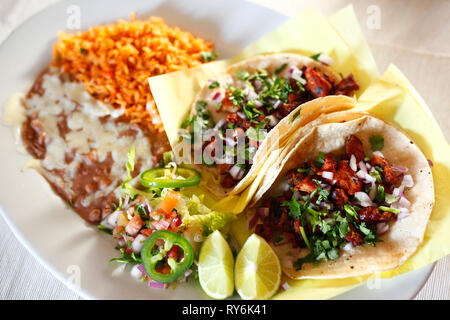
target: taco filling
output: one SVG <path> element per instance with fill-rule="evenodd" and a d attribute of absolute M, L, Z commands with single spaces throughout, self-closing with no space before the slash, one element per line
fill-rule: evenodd
<path fill-rule="evenodd" d="M 300 105 L 316 98 L 331 95 L 351 95 L 360 88 L 351 74 L 343 79 L 326 72 L 315 64 L 301 66 L 291 63 L 284 63 L 275 70 L 269 68 L 247 71 L 246 67 L 241 69 L 233 68 L 232 78 L 222 78 L 209 80 L 207 91 L 195 104 L 195 113 L 185 120 L 181 127 L 190 129 L 191 141 L 195 142 L 192 133 L 195 125 L 203 131 L 202 144 L 203 164 L 220 166 L 220 182 L 223 188 L 232 188 L 248 173 L 253 157 L 269 131 L 273 129 L 278 123 Z M 215 153 L 217 149 L 223 149 L 223 156 Z M 243 143 L 243 148 L 235 147 L 239 143 Z M 305 57 L 309 61 L 316 62 Z"/>
<path fill-rule="evenodd" d="M 276 246 L 289 243 L 295 248 L 308 248 L 310 253 L 294 261 L 295 270 L 301 270 L 304 263 L 309 262 L 314 265 L 320 262 L 339 259 L 342 250 L 350 251 L 355 247 L 365 244 L 375 246 L 380 240 L 379 236 L 389 230 L 391 224 L 408 215 L 409 202 L 403 193 L 409 188 L 413 187 L 414 183 L 411 175 L 407 174 L 408 168 L 391 166 L 380 151 L 374 151 L 371 155 L 365 154 L 362 142 L 356 135 L 350 135 L 347 139 L 344 152 L 340 154 L 326 153 L 321 152 L 313 159 L 287 172 L 278 189 L 283 190 L 279 196 L 264 200 L 250 221 L 250 228 L 256 227 L 254 231 Z M 370 141 L 372 150 L 380 150 L 384 142 L 382 135 L 372 135 Z M 256 225 L 258 219 L 263 222 Z"/>

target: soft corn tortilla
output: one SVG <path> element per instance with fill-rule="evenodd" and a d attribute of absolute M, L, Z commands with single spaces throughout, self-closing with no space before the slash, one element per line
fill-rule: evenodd
<path fill-rule="evenodd" d="M 205 185 L 211 192 L 220 197 L 241 193 L 244 189 L 250 185 L 255 178 L 268 157 L 266 156 L 275 149 L 284 147 L 290 134 L 295 131 L 294 129 L 301 127 L 316 119 L 323 114 L 349 109 L 354 107 L 354 100 L 346 96 L 326 96 L 328 97 L 318 98 L 300 105 L 278 123 L 267 135 L 265 139 L 255 154 L 250 171 L 239 182 L 236 186 L 232 188 L 224 189 L 220 184 L 220 175 L 218 166 L 209 167 L 202 165 L 194 165 L 195 169 L 200 171 L 210 180 Z M 225 73 L 213 79 L 217 81 L 222 85 L 231 85 L 236 88 L 242 89 L 245 83 L 237 78 L 236 72 L 240 70 L 245 70 L 252 74 L 256 72 L 260 69 L 266 69 L 271 75 L 285 63 L 287 71 L 291 66 L 296 66 L 300 69 L 305 65 L 318 69 L 335 82 L 339 82 L 342 78 L 329 67 L 310 58 L 301 55 L 284 53 L 285 54 L 276 54 L 260 55 L 241 62 L 231 66 Z M 211 91 L 206 84 L 198 94 L 193 104 L 191 115 L 195 115 L 196 111 L 195 106 L 198 101 L 207 101 L 211 99 Z M 228 113 L 224 112 L 218 113 L 215 107 L 208 104 L 208 109 L 211 113 L 215 123 L 225 118 Z M 296 115 L 295 120 L 292 115 Z"/>
<path fill-rule="evenodd" d="M 405 192 L 406 197 L 411 203 L 409 210 L 412 215 L 390 224 L 389 231 L 381 236 L 382 242 L 377 243 L 375 247 L 368 245 L 364 245 L 353 248 L 352 252 L 341 251 L 341 255 L 337 260 L 319 264 L 314 267 L 311 263 L 305 263 L 301 270 L 296 271 L 293 262 L 309 253 L 307 249 L 294 249 L 288 244 L 273 247 L 281 262 L 285 274 L 294 279 L 306 279 L 343 278 L 363 275 L 391 270 L 400 266 L 413 254 L 422 242 L 426 226 L 434 204 L 434 191 L 433 180 L 430 166 L 427 160 L 416 144 L 403 133 L 388 123 L 363 113 L 340 112 L 322 117 L 321 123 L 309 129 L 308 133 L 303 132 L 300 139 L 282 162 L 282 169 L 271 176 L 272 181 L 263 198 L 276 196 L 286 172 L 313 158 L 320 152 L 326 153 L 331 152 L 338 153 L 343 151 L 348 136 L 355 135 L 362 141 L 366 154 L 371 154 L 369 138 L 375 134 L 381 134 L 384 138 L 384 146 L 381 152 L 391 165 L 406 167 L 415 182 L 414 186 Z"/>

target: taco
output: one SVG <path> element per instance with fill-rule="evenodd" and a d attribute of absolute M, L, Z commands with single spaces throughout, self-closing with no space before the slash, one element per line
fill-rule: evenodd
<path fill-rule="evenodd" d="M 427 160 L 416 144 L 403 133 L 390 124 L 362 112 L 355 113 L 347 111 L 324 115 L 313 126 L 301 128 L 298 140 L 293 139 L 286 149 L 290 151 L 272 169 L 271 181 L 263 182 L 264 193 L 253 208 L 248 210 L 249 227 L 268 241 L 279 257 L 285 273 L 293 279 L 316 278 L 342 278 L 392 270 L 403 264 L 416 250 L 422 241 L 427 223 L 434 204 L 434 190 L 431 169 Z"/>
<path fill-rule="evenodd" d="M 296 54 L 272 54 L 258 56 L 233 65 L 223 74 L 211 80 L 200 90 L 193 105 L 191 114 L 181 126 L 189 131 L 183 143 L 193 143 L 201 138 L 200 157 L 195 163 L 199 164 L 197 169 L 213 176 L 216 182 L 206 185 L 210 190 L 219 195 L 239 193 L 251 183 L 268 154 L 276 146 L 281 147 L 286 143 L 291 130 L 311 122 L 322 114 L 352 108 L 353 100 L 348 97 L 360 88 L 351 74 L 344 79 L 329 66 L 304 56 Z M 195 127 L 202 132 L 200 136 L 195 136 Z M 339 98 L 330 99 L 330 95 L 339 95 Z"/>

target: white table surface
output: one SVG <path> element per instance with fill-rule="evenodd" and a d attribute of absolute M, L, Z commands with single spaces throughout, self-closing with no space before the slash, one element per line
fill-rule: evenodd
<path fill-rule="evenodd" d="M 392 62 L 401 68 L 429 105 L 448 140 L 450 136 L 450 107 L 448 98 L 450 75 L 450 1 L 444 0 L 423 1 L 359 0 L 354 3 L 356 13 L 381 71 Z M 78 295 L 66 287 L 35 260 L 17 240 L 3 219 L 0 217 L 0 299 L 81 299 Z M 0 44 L 15 27 L 32 15 L 59 0 L 0 0 Z M 435 263 L 435 267 L 430 277 L 415 299 L 450 299 L 450 255 Z M 271 0 L 249 0 L 287 15 L 291 15 L 311 5 L 313 1 Z M 314 4 L 326 15 L 353 1 L 345 0 L 327 1 L 315 0 Z M 371 5 L 377 7 L 381 14 L 380 29 L 373 28 L 368 21 L 368 16 L 372 9 Z"/>

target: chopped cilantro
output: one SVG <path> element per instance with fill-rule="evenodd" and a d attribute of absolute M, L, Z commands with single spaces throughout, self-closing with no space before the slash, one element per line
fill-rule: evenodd
<path fill-rule="evenodd" d="M 325 153 L 321 152 L 319 152 L 319 153 L 315 160 L 315 164 L 319 167 L 322 167 L 325 161 L 325 157 L 326 157 Z"/>
<path fill-rule="evenodd" d="M 321 54 L 320 52 L 315 54 L 311 56 L 310 57 L 310 58 L 316 61 L 318 61 L 318 59 Z"/>
<path fill-rule="evenodd" d="M 250 75 L 249 72 L 244 69 L 243 69 L 236 71 L 236 75 L 239 80 L 243 80 L 244 81 L 248 79 L 249 79 Z"/>
<path fill-rule="evenodd" d="M 97 227 L 99 230 L 111 235 L 112 235 L 112 230 L 100 224 L 98 225 L 97 226 Z"/>
<path fill-rule="evenodd" d="M 207 87 L 210 89 L 214 89 L 219 87 L 220 85 L 218 81 L 214 81 Z"/>
<path fill-rule="evenodd" d="M 384 146 L 384 139 L 382 135 L 372 135 L 369 139 L 370 144 L 373 151 L 381 150 Z"/>
<path fill-rule="evenodd" d="M 300 115 L 301 111 L 301 109 L 300 109 L 296 111 L 292 117 L 291 122 L 295 122 L 293 121 Z"/>
<path fill-rule="evenodd" d="M 213 60 L 217 58 L 218 57 L 218 53 L 212 52 L 201 52 L 200 54 L 202 62 L 208 62 Z"/>
<path fill-rule="evenodd" d="M 285 64 L 282 64 L 279 68 L 275 70 L 275 74 L 277 75 L 279 74 L 286 68 L 287 64 L 288 63 L 283 63 Z"/>

